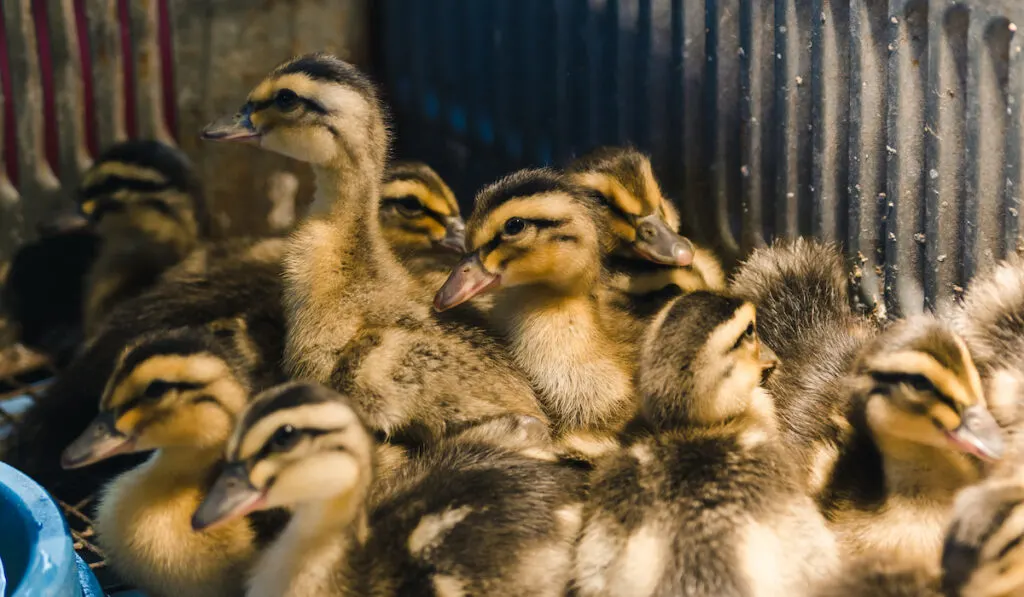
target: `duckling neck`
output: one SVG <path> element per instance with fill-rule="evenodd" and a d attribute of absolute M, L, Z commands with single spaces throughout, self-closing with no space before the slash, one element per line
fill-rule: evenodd
<path fill-rule="evenodd" d="M 330 220 L 344 246 L 339 248 L 343 254 L 356 257 L 356 261 L 368 267 L 346 269 L 351 272 L 357 271 L 369 278 L 388 278 L 392 284 L 397 280 L 404 280 L 407 276 L 386 241 L 379 222 L 380 180 L 382 167 L 364 164 L 351 167 L 340 165 L 313 168 L 317 187 L 313 205 L 330 205 Z"/>
<path fill-rule="evenodd" d="M 500 320 L 507 322 L 506 332 L 510 350 L 517 363 L 527 374 L 538 391 L 547 411 L 563 430 L 586 428 L 606 429 L 615 427 L 627 417 L 632 405 L 633 394 L 631 361 L 615 343 L 602 323 L 598 302 L 592 293 L 580 294 L 566 294 L 538 291 L 535 287 L 510 288 L 496 300 L 494 309 Z"/>

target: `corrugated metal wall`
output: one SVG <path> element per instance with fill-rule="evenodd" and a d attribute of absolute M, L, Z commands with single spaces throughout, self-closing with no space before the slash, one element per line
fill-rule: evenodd
<path fill-rule="evenodd" d="M 599 143 L 632 143 L 650 152 L 667 190 L 683 208 L 688 231 L 734 258 L 773 237 L 811 234 L 844 243 L 868 301 L 883 297 L 890 312 L 898 312 L 907 280 L 921 284 L 927 304 L 959 292 L 977 269 L 1021 245 L 1020 211 L 1024 109 L 1024 4 L 1021 0 L 601 0 L 439 1 L 389 0 L 379 5 L 380 67 L 396 116 L 399 153 L 431 160 L 454 183 L 467 209 L 474 189 L 512 169 L 528 165 L 559 164 Z"/>

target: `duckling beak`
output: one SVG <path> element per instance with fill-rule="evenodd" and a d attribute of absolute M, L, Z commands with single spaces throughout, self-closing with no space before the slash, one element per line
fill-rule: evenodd
<path fill-rule="evenodd" d="M 203 140 L 229 142 L 245 142 L 258 145 L 261 134 L 254 125 L 251 119 L 251 113 L 247 108 L 232 116 L 225 116 L 207 125 L 202 131 L 200 136 Z"/>
<path fill-rule="evenodd" d="M 637 219 L 637 236 L 633 244 L 634 250 L 646 259 L 656 263 L 679 266 L 689 266 L 693 260 L 694 248 L 691 241 L 672 230 L 664 220 L 656 213 Z"/>
<path fill-rule="evenodd" d="M 134 451 L 135 438 L 124 434 L 116 429 L 113 411 L 99 414 L 84 432 L 63 451 L 61 461 L 62 469 L 72 469 L 82 467 L 117 455 Z"/>
<path fill-rule="evenodd" d="M 478 252 L 474 252 L 461 260 L 455 267 L 447 280 L 434 297 L 434 308 L 440 312 L 454 307 L 500 284 L 500 275 L 488 272 L 482 262 Z"/>
<path fill-rule="evenodd" d="M 88 226 L 89 220 L 82 214 L 75 211 L 66 210 L 59 213 L 48 221 L 42 222 L 37 226 L 37 230 L 41 236 L 46 237 L 73 231 L 79 230 Z"/>
<path fill-rule="evenodd" d="M 195 531 L 201 531 L 221 522 L 240 517 L 264 507 L 266 503 L 266 494 L 253 486 L 248 476 L 248 471 L 244 463 L 238 462 L 225 465 L 219 476 L 194 514 L 191 521 L 192 527 Z"/>
<path fill-rule="evenodd" d="M 950 440 L 959 450 L 987 461 L 999 460 L 1002 456 L 1004 451 L 1004 444 L 1001 428 L 984 406 L 980 405 L 974 405 L 964 410 L 959 427 L 947 433 Z"/>
<path fill-rule="evenodd" d="M 463 220 L 460 216 L 451 216 L 446 219 L 446 236 L 439 242 L 440 246 L 450 249 L 461 254 L 465 252 L 465 224 Z"/>

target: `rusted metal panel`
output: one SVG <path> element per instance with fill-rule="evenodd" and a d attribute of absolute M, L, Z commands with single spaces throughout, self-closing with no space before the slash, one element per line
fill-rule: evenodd
<path fill-rule="evenodd" d="M 50 50 L 53 62 L 58 139 L 58 162 L 56 168 L 62 189 L 72 189 L 77 186 L 79 175 L 91 162 L 86 140 L 84 87 L 82 77 L 82 66 L 73 0 L 48 0 L 48 11 L 50 34 Z"/>
<path fill-rule="evenodd" d="M 12 77 L 13 101 L 17 116 L 15 123 L 17 146 L 21 225 L 13 238 L 20 239 L 26 237 L 26 228 L 32 228 L 54 210 L 59 183 L 46 158 L 44 134 L 44 119 L 43 96 L 35 29 L 30 0 L 3 0 L 5 32 L 8 48 L 8 59 Z"/>

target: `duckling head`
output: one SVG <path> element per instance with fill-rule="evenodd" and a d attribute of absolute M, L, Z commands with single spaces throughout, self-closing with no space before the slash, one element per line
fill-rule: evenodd
<path fill-rule="evenodd" d="M 602 257 L 611 247 L 611 238 L 603 226 L 602 206 L 588 190 L 572 184 L 552 170 L 538 169 L 514 173 L 483 189 L 479 194 L 467 227 L 468 252 L 436 295 L 434 305 L 441 312 L 490 289 L 530 286 L 532 291 L 545 291 L 568 295 L 586 291 L 596 282 L 600 274 Z"/>
<path fill-rule="evenodd" d="M 391 164 L 385 173 L 383 185 L 381 189 L 380 218 L 383 231 L 391 246 L 415 250 L 423 250 L 439 246 L 462 254 L 465 249 L 465 223 L 461 217 L 455 195 L 444 181 L 432 168 L 422 162 L 400 161 Z"/>
<path fill-rule="evenodd" d="M 325 387 L 307 383 L 289 383 L 268 390 L 257 397 L 242 415 L 227 445 L 225 464 L 220 475 L 193 517 L 193 527 L 197 530 L 259 510 L 276 507 L 299 507 L 304 504 L 325 503 L 347 511 L 362 504 L 372 479 L 375 442 L 357 412 L 344 397 Z"/>
<path fill-rule="evenodd" d="M 702 291 L 698 291 L 678 298 L 664 307 L 651 324 L 645 337 L 636 374 L 636 386 L 641 396 L 644 416 L 655 426 L 669 426 L 690 423 L 706 424 L 727 420 L 752 409 L 771 409 L 768 397 L 754 405 L 756 390 L 778 363 L 774 353 L 759 341 L 756 330 L 756 314 L 754 305 L 737 299 Z"/>
<path fill-rule="evenodd" d="M 1009 478 L 994 478 L 962 490 L 954 502 L 952 521 L 947 533 L 942 554 L 942 587 L 944 594 L 966 597 L 1007 597 L 1021 594 L 1024 588 L 1024 482 L 1019 469 Z"/>
<path fill-rule="evenodd" d="M 100 403 L 99 414 L 83 433 L 63 451 L 62 464 L 63 468 L 78 468 L 119 454 L 156 449 L 179 448 L 212 449 L 223 445 L 230 434 L 235 418 L 248 401 L 249 389 L 236 373 L 231 357 L 220 343 L 227 337 L 235 334 L 228 322 L 213 329 L 189 328 L 160 332 L 146 336 L 124 351 L 107 385 Z"/>
<path fill-rule="evenodd" d="M 876 436 L 900 440 L 908 445 L 918 445 L 972 455 L 987 461 L 1001 458 L 1003 450 L 1002 432 L 986 405 L 979 374 L 964 342 L 945 325 L 932 317 L 920 316 L 895 323 L 865 348 L 854 367 L 853 387 L 857 398 L 863 401 L 866 422 Z"/>
<path fill-rule="evenodd" d="M 373 84 L 357 68 L 327 53 L 314 53 L 300 56 L 278 66 L 250 92 L 246 102 L 236 114 L 224 117 L 208 125 L 200 134 L 204 140 L 249 143 L 315 166 L 362 166 L 368 164 L 376 168 L 384 163 L 388 146 L 388 134 L 382 107 Z"/>
<path fill-rule="evenodd" d="M 188 158 L 181 152 L 158 141 L 150 140 L 136 140 L 116 144 L 105 151 L 84 174 L 78 188 L 79 210 L 101 236 L 107 238 L 137 232 L 156 240 L 178 240 L 193 241 L 209 233 L 209 216 L 199 180 Z"/>
<path fill-rule="evenodd" d="M 574 161 L 567 169 L 568 176 L 575 182 L 598 192 L 610 209 L 609 217 L 612 231 L 619 240 L 619 250 L 654 262 L 668 265 L 687 266 L 693 262 L 694 245 L 676 232 L 680 223 L 678 213 L 661 192 L 648 157 L 635 149 L 626 147 L 602 147 Z"/>

